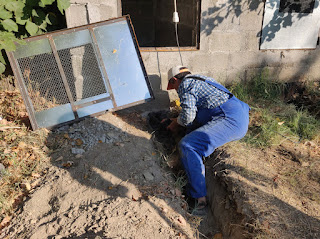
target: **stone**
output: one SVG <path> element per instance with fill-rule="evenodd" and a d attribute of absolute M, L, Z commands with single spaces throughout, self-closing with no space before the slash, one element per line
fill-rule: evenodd
<path fill-rule="evenodd" d="M 303 167 L 307 167 L 310 166 L 309 162 L 302 162 L 301 166 Z"/>
<path fill-rule="evenodd" d="M 30 183 L 26 182 L 25 183 L 21 183 L 20 187 L 26 190 L 26 191 L 30 191 L 31 189 L 31 187 Z"/>
<path fill-rule="evenodd" d="M 143 175 L 147 181 L 151 181 L 154 180 L 154 177 L 150 172 L 146 171 L 148 172 L 144 172 Z"/>
<path fill-rule="evenodd" d="M 62 161 L 63 160 L 63 156 L 58 157 L 55 161 L 57 162 L 58 161 Z"/>
<path fill-rule="evenodd" d="M 68 127 L 70 126 L 66 125 L 61 127 L 57 130 L 60 131 L 66 131 L 70 128 Z"/>
<path fill-rule="evenodd" d="M 77 159 L 81 158 L 83 156 L 80 154 L 78 154 L 74 157 Z"/>
<path fill-rule="evenodd" d="M 4 172 L 6 168 L 5 167 L 1 162 L 0 164 L 0 174 L 2 174 L 3 170 Z"/>
<path fill-rule="evenodd" d="M 72 154 L 76 154 L 79 155 L 77 154 L 83 155 L 81 154 L 85 153 L 85 150 L 81 148 L 72 148 L 71 150 Z"/>
<path fill-rule="evenodd" d="M 100 141 L 104 143 L 106 142 L 106 137 L 104 135 L 100 137 Z"/>

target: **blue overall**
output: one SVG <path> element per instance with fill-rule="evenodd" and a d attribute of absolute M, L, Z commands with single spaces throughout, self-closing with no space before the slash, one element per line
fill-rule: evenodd
<path fill-rule="evenodd" d="M 202 159 L 203 156 L 206 157 L 212 154 L 216 148 L 228 142 L 238 140 L 245 136 L 248 129 L 249 119 L 249 113 L 250 107 L 245 103 L 239 100 L 222 85 L 209 81 L 204 81 L 229 94 L 230 98 L 223 104 L 213 109 L 204 109 L 198 108 L 197 114 L 195 119 L 193 125 L 198 125 L 196 129 L 190 132 L 182 138 L 179 144 L 179 148 L 181 156 L 181 161 L 185 169 L 188 179 L 188 186 L 187 193 L 194 198 L 198 198 L 206 196 L 205 169 Z M 194 78 L 192 75 L 190 78 Z"/>

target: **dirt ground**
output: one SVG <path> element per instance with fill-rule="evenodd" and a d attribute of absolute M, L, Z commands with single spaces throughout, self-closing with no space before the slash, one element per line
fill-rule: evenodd
<path fill-rule="evenodd" d="M 0 238 L 119 238 L 181 238 L 240 239 L 244 238 L 267 239 L 271 238 L 296 239 L 320 239 L 320 141 L 295 142 L 285 137 L 281 143 L 264 149 L 253 148 L 239 141 L 226 144 L 215 151 L 206 161 L 206 176 L 210 206 L 210 211 L 207 217 L 202 219 L 190 215 L 182 190 L 184 179 L 177 172 L 177 153 L 166 144 L 162 144 L 155 140 L 155 133 L 148 128 L 146 111 L 141 114 L 133 110 L 115 113 L 108 113 L 96 118 L 88 118 L 72 125 L 64 126 L 50 132 L 46 140 L 46 145 L 52 152 L 41 177 L 35 177 L 31 183 L 32 187 L 21 205 L 17 208 L 9 225 L 0 232 Z"/>
<path fill-rule="evenodd" d="M 219 235 L 219 230 L 214 224 L 211 213 L 199 226 L 201 220 L 188 214 L 186 210 L 186 203 L 172 173 L 166 169 L 160 154 L 154 146 L 151 135 L 146 129 L 146 124 L 138 119 L 131 118 L 136 126 L 127 123 L 114 114 L 108 113 L 97 118 L 89 118 L 73 125 L 60 128 L 48 136 L 47 145 L 55 151 L 51 156 L 51 161 L 47 163 L 44 180 L 37 182 L 38 186 L 31 191 L 28 197 L 17 211 L 9 226 L 2 231 L 1 238 L 146 238 L 200 238 L 202 234 L 209 236 Z M 201 228 L 205 228 L 201 233 Z"/>
<path fill-rule="evenodd" d="M 208 192 L 211 204 L 218 205 L 213 209 L 216 217 L 223 217 L 227 219 L 225 223 L 219 225 L 225 235 L 231 235 L 239 230 L 250 238 L 313 239 L 320 238 L 320 149 L 319 145 L 312 142 L 296 143 L 285 140 L 281 145 L 263 150 L 251 148 L 238 142 L 232 142 L 220 148 L 215 153 L 212 160 L 208 160 L 206 167 L 212 173 L 207 173 L 207 181 L 214 181 L 216 186 L 224 189 L 225 198 L 217 195 L 217 190 L 209 186 Z"/>

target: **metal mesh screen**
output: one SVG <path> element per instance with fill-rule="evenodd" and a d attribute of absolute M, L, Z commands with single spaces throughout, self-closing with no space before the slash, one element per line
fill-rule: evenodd
<path fill-rule="evenodd" d="M 87 98 L 102 94 L 107 92 L 101 72 L 96 57 L 92 44 L 87 44 L 82 46 L 77 47 L 58 50 L 58 54 L 66 76 L 73 98 L 76 101 Z"/>
<path fill-rule="evenodd" d="M 18 59 L 18 63 L 20 67 L 24 82 L 28 91 L 29 96 L 31 99 L 34 109 L 36 112 L 52 108 L 61 105 L 69 103 L 65 88 L 56 62 L 53 53 L 46 53 L 37 55 Z"/>
<path fill-rule="evenodd" d="M 121 18 L 65 30 L 25 39 L 26 45 L 18 45 L 15 51 L 7 52 L 8 57 L 16 78 L 30 118 L 33 129 L 56 126 L 64 123 L 78 120 L 83 117 L 96 115 L 111 109 L 118 110 L 145 102 L 154 98 L 151 89 L 130 21 L 129 17 L 121 17 Z"/>

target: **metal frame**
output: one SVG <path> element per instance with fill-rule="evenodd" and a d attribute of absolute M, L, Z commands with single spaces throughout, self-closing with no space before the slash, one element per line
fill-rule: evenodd
<path fill-rule="evenodd" d="M 155 99 L 152 89 L 140 52 L 136 37 L 134 32 L 131 20 L 129 16 L 124 16 L 122 17 L 108 20 L 69 29 L 66 29 L 48 33 L 48 34 L 30 37 L 24 40 L 27 42 L 35 41 L 48 38 L 51 49 L 55 59 L 69 100 L 75 119 L 73 120 L 56 125 L 57 126 L 80 120 L 77 114 L 77 109 L 110 100 L 112 101 L 113 108 L 109 109 L 109 111 L 114 111 L 126 108 L 146 102 Z M 93 28 L 110 24 L 122 21 L 126 19 L 130 31 L 135 48 L 146 82 L 151 98 L 149 99 L 139 101 L 118 107 L 115 100 L 107 73 L 103 63 L 101 53 L 94 33 Z M 91 37 L 94 49 L 100 69 L 105 81 L 105 85 L 110 96 L 96 100 L 75 105 L 75 101 L 73 98 L 67 79 L 53 39 L 54 36 L 66 34 L 83 30 L 89 30 Z M 14 56 L 13 52 L 7 52 L 10 63 L 26 106 L 33 130 L 40 128 L 36 120 L 35 113 L 31 99 L 24 83 L 24 79 L 17 60 Z M 105 112 L 105 110 L 101 111 L 90 115 L 91 116 L 95 116 Z M 47 128 L 52 128 L 56 126 L 52 126 Z"/>

